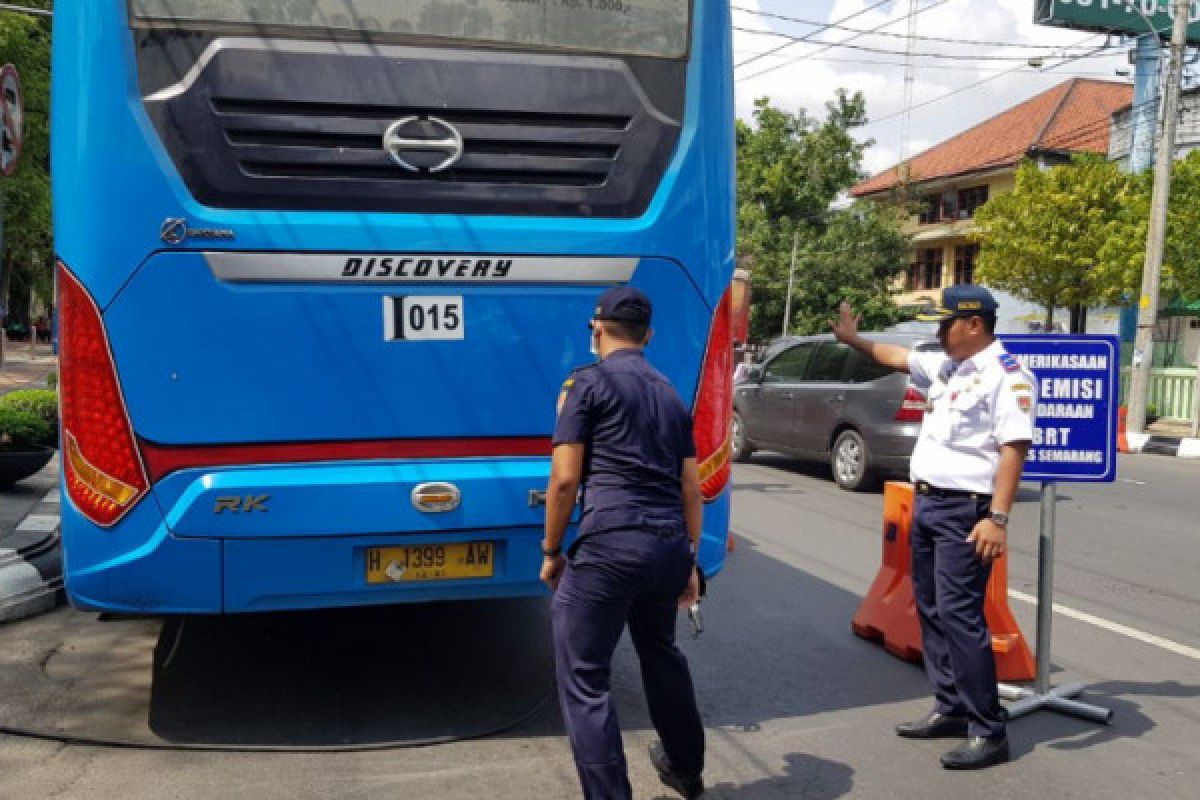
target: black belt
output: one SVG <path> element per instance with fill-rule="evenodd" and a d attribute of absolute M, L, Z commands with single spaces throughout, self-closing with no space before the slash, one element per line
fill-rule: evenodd
<path fill-rule="evenodd" d="M 957 489 L 945 489 L 933 486 L 926 482 L 918 480 L 915 484 L 916 491 L 920 494 L 944 498 L 968 498 L 975 501 L 985 500 L 990 501 L 992 496 L 989 494 Z"/>

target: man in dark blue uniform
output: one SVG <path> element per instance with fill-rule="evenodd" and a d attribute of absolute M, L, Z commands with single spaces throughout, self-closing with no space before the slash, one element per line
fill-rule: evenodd
<path fill-rule="evenodd" d="M 689 799 L 703 794 L 704 733 L 686 660 L 674 643 L 677 609 L 696 601 L 699 582 L 695 560 L 703 513 L 690 415 L 668 380 L 646 362 L 642 350 L 650 335 L 651 304 L 644 294 L 630 287 L 617 287 L 601 295 L 591 324 L 593 352 L 600 357 L 598 363 L 575 370 L 562 387 L 548 490 L 542 578 L 555 593 L 551 608 L 559 699 L 585 798 L 609 800 L 632 798 L 618 722 L 610 695 L 610 665 L 615 646 L 627 623 L 639 659 L 650 715 L 662 743 L 651 748 L 650 757 L 663 782 Z M 581 483 L 584 487 L 579 535 L 566 558 L 561 545 Z"/>

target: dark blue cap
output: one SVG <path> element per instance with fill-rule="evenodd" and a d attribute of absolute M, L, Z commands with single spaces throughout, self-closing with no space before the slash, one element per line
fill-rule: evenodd
<path fill-rule="evenodd" d="M 989 290 L 981 286 L 973 284 L 958 284 L 945 289 L 942 294 L 942 305 L 918 313 L 916 317 L 919 321 L 936 322 L 956 317 L 967 317 L 993 313 L 997 310 L 998 304 Z"/>
<path fill-rule="evenodd" d="M 595 307 L 594 319 L 621 321 L 639 325 L 650 325 L 652 308 L 649 298 L 637 289 L 629 286 L 618 286 L 610 289 L 600 296 Z"/>

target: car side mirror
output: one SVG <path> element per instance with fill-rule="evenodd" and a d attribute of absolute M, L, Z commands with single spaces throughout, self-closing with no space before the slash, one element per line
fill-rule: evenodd
<path fill-rule="evenodd" d="M 763 376 L 763 368 L 760 366 L 750 366 L 747 371 L 744 382 L 751 383 L 761 383 Z"/>

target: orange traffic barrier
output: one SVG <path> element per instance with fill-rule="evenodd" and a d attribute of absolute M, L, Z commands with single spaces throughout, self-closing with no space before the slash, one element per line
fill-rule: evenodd
<path fill-rule="evenodd" d="M 911 578 L 910 530 L 914 506 L 914 489 L 910 483 L 887 482 L 884 489 L 883 554 L 880 570 L 852 621 L 852 629 L 859 637 L 881 642 L 887 651 L 904 660 L 917 661 L 922 660 L 922 642 Z M 1031 650 L 1007 604 L 1007 558 L 1003 556 L 994 561 L 985 601 L 985 615 L 992 634 L 992 648 L 995 655 L 998 678 L 1003 681 L 1025 681 L 1035 679 L 1036 667 Z"/>
<path fill-rule="evenodd" d="M 1003 555 L 993 562 L 985 600 L 985 615 L 992 638 L 992 648 L 996 663 L 997 678 L 1002 681 L 1030 681 L 1036 678 L 1036 664 L 1033 654 L 1008 605 L 1007 586 L 1007 556 Z"/>
<path fill-rule="evenodd" d="M 1130 453 L 1127 435 L 1127 426 L 1128 410 L 1127 406 L 1121 405 L 1118 410 L 1118 421 L 1117 444 L 1118 452 L 1125 453 Z"/>
<path fill-rule="evenodd" d="M 881 566 L 872 585 L 852 622 L 852 628 L 858 636 L 874 641 L 880 641 L 889 652 L 904 660 L 919 661 L 922 656 L 922 643 L 911 578 L 910 530 L 914 499 L 913 486 L 908 483 L 889 481 L 884 486 L 883 551 Z"/>

